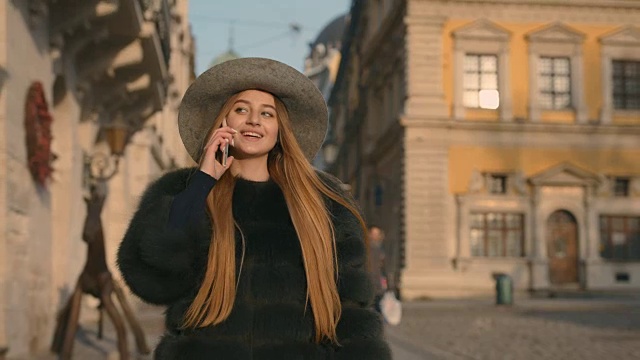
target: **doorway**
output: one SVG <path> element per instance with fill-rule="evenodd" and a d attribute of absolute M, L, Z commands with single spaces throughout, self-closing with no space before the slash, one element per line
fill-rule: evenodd
<path fill-rule="evenodd" d="M 549 275 L 551 285 L 560 285 L 578 283 L 578 235 L 577 222 L 573 214 L 565 210 L 559 210 L 552 213 L 547 220 L 547 232 L 546 236 L 547 250 L 549 262 Z"/>

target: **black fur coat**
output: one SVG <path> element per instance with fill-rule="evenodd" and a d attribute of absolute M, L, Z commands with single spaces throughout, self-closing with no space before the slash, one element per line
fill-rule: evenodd
<path fill-rule="evenodd" d="M 233 199 L 233 214 L 246 238 L 246 252 L 233 311 L 222 324 L 193 330 L 180 330 L 179 326 L 200 285 L 206 266 L 211 230 L 209 219 L 205 219 L 197 226 L 183 230 L 169 228 L 166 224 L 173 197 L 187 186 L 192 169 L 183 169 L 164 175 L 147 189 L 133 218 L 118 251 L 118 265 L 125 281 L 134 293 L 147 302 L 166 306 L 166 332 L 155 351 L 155 359 L 288 360 L 357 360 L 391 360 L 390 350 L 383 339 L 383 327 L 379 315 L 371 309 L 373 289 L 365 267 L 365 250 L 362 232 L 356 219 L 345 207 L 327 199 L 334 220 L 339 266 L 338 288 L 342 304 L 342 314 L 337 330 L 340 347 L 329 343 L 315 344 L 312 340 L 314 335 L 313 316 L 309 307 L 305 313 L 306 279 L 299 242 L 280 189 L 274 182 L 258 183 L 241 179 L 237 181 Z M 238 269 L 242 247 L 239 232 L 236 241 Z M 323 175 L 323 179 L 333 188 L 337 187 L 336 179 Z"/>

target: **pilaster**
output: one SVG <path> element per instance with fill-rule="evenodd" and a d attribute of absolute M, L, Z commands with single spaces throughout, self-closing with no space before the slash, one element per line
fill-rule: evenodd
<path fill-rule="evenodd" d="M 443 49 L 442 38 L 443 28 L 446 18 L 442 16 L 414 16 L 409 9 L 405 22 L 407 33 L 405 43 L 407 55 L 407 70 L 406 74 L 407 94 L 406 114 L 428 116 L 443 118 L 448 116 L 449 112 L 446 106 L 442 84 L 443 80 Z"/>

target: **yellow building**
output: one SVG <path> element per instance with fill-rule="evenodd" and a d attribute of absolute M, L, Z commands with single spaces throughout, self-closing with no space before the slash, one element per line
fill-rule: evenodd
<path fill-rule="evenodd" d="M 640 2 L 627 0 L 527 1 L 504 0 L 486 1 L 375 0 L 354 2 L 352 6 L 351 25 L 345 36 L 342 63 L 330 103 L 332 124 L 339 134 L 340 153 L 331 170 L 350 183 L 368 218 L 388 229 L 389 270 L 405 298 L 473 295 L 492 291 L 496 273 L 510 274 L 518 290 L 586 289 L 591 290 L 640 289 L 640 26 Z"/>

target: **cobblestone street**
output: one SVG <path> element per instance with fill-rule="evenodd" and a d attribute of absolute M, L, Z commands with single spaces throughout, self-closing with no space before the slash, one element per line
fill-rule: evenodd
<path fill-rule="evenodd" d="M 520 360 L 535 359 L 640 359 L 640 299 L 528 299 L 519 301 L 512 308 L 496 307 L 491 300 L 463 301 L 440 301 L 409 303 L 405 304 L 402 325 L 388 330 L 388 337 L 396 348 L 401 347 L 403 354 L 396 352 L 395 360 L 434 359 L 516 359 Z"/>
<path fill-rule="evenodd" d="M 392 347 L 395 360 L 400 360 L 515 359 L 520 360 L 537 359 L 578 359 L 582 360 L 599 359 L 640 359 L 640 298 L 545 299 L 517 299 L 514 307 L 495 307 L 491 299 L 475 300 L 431 301 L 405 303 L 402 325 L 387 328 L 387 337 Z M 119 359 L 116 349 L 115 335 L 109 321 L 105 319 L 105 340 L 96 340 L 96 324 L 85 325 L 78 334 L 74 350 L 74 359 L 88 360 Z M 146 308 L 138 315 L 142 323 L 150 346 L 154 347 L 162 330 L 161 310 L 157 308 Z M 151 359 L 152 355 L 136 356 L 131 332 L 129 346 L 134 359 Z M 54 360 L 54 355 L 40 357 L 36 360 Z"/>

